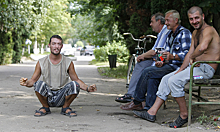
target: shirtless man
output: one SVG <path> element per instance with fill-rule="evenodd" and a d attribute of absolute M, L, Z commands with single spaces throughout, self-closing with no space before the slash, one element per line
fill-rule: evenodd
<path fill-rule="evenodd" d="M 159 86 L 157 93 L 157 97 L 155 102 L 153 106 L 147 111 L 133 111 L 136 115 L 149 121 L 154 122 L 156 118 L 156 114 L 159 109 L 166 99 L 170 92 L 172 96 L 173 96 L 179 105 L 180 113 L 179 117 L 172 123 L 169 124 L 170 127 L 178 128 L 188 122 L 188 113 L 186 105 L 184 88 L 185 84 L 189 81 L 190 77 L 190 67 L 194 62 L 199 61 L 219 61 L 220 57 L 220 41 L 219 36 L 215 29 L 211 26 L 207 25 L 204 19 L 204 15 L 200 7 L 195 6 L 188 9 L 188 17 L 190 23 L 195 29 L 192 35 L 192 41 L 190 49 L 184 60 L 184 61 L 181 67 L 175 71 L 163 77 Z M 212 77 L 218 65 L 216 64 L 208 64 L 202 63 L 197 65 L 194 69 L 194 76 L 199 75 L 203 76 L 204 79 L 208 79 Z"/>

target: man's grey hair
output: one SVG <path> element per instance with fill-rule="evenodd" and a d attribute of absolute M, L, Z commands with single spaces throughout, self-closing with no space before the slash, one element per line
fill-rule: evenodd
<path fill-rule="evenodd" d="M 179 24 L 181 23 L 180 16 L 179 12 L 175 10 L 170 10 L 166 12 L 165 15 L 169 14 L 167 13 L 172 13 L 173 20 L 174 19 L 176 19 L 177 17 L 178 21 L 178 25 Z"/>
<path fill-rule="evenodd" d="M 165 19 L 163 14 L 159 12 L 157 13 L 152 15 L 151 18 L 154 16 L 155 16 L 155 20 L 157 21 L 160 20 L 161 24 L 165 24 Z"/>

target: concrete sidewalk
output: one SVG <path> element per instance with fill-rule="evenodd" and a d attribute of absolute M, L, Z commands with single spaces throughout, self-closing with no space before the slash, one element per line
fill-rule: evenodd
<path fill-rule="evenodd" d="M 147 131 L 152 132 L 184 132 L 188 130 L 193 131 L 200 131 L 204 129 L 194 125 L 189 129 L 186 127 L 175 129 L 162 125 L 161 120 L 171 113 L 175 119 L 178 115 L 178 111 L 162 110 L 160 110 L 161 115 L 157 117 L 158 120 L 154 123 L 152 123 L 142 119 L 134 117 L 132 111 L 124 111 L 119 108 L 120 104 L 113 100 L 120 94 L 124 94 L 127 90 L 125 87 L 125 79 L 111 79 L 100 76 L 97 71 L 97 67 L 93 65 L 88 65 L 88 61 L 74 61 L 76 71 L 80 79 L 84 81 L 87 84 L 91 84 L 95 83 L 97 85 L 98 91 L 93 93 L 88 93 L 81 90 L 79 95 L 71 105 L 70 107 L 77 112 L 77 117 L 70 118 L 60 114 L 61 108 L 51 108 L 52 114 L 41 117 L 34 117 L 35 110 L 39 109 L 41 106 L 34 93 L 33 88 L 27 88 L 19 85 L 19 81 L 20 77 L 26 77 L 31 78 L 32 74 L 33 74 L 36 61 L 29 62 L 29 61 L 22 64 L 17 64 L 2 66 L 0 66 L 0 102 L 1 106 L 0 115 L 0 132 L 43 132 L 88 132 L 143 132 Z M 174 108 L 178 110 L 178 106 Z"/>

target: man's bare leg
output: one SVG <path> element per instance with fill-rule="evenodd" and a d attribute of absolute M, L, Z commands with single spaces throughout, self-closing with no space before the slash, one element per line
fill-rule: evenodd
<path fill-rule="evenodd" d="M 47 102 L 47 97 L 42 96 L 41 94 L 35 91 L 35 93 L 43 107 L 49 108 L 48 101 Z M 46 113 L 45 109 L 40 109 L 40 111 L 43 111 L 41 112 Z M 35 115 L 42 115 L 39 113 L 35 113 Z"/>
<path fill-rule="evenodd" d="M 180 112 L 180 116 L 182 119 L 186 119 L 188 116 L 188 111 L 186 105 L 185 97 L 184 96 L 182 97 L 176 97 L 175 99 L 177 102 L 179 106 Z"/>
<path fill-rule="evenodd" d="M 77 94 L 73 94 L 65 97 L 65 101 L 63 107 L 64 108 L 71 106 L 70 105 L 77 96 Z M 66 112 L 67 113 L 71 111 L 70 109 L 67 109 Z M 70 115 L 77 115 L 75 113 L 71 113 Z"/>
<path fill-rule="evenodd" d="M 164 100 L 160 99 L 162 98 L 157 97 L 154 104 L 153 105 L 148 111 L 149 114 L 152 115 L 156 115 L 157 112 L 161 106 L 164 102 Z"/>
<path fill-rule="evenodd" d="M 177 102 L 179 106 L 180 112 L 180 114 L 178 118 L 173 122 L 168 125 L 173 128 L 178 128 L 183 126 L 184 124 L 188 122 L 188 118 L 186 117 L 188 117 L 188 113 L 186 105 L 185 97 L 184 96 L 182 97 L 175 97 L 175 99 Z"/>

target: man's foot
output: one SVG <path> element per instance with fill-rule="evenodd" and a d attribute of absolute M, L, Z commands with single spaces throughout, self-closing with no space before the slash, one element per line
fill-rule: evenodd
<path fill-rule="evenodd" d="M 156 115 L 150 115 L 146 110 L 140 111 L 133 110 L 133 113 L 137 116 L 149 121 L 154 122 L 156 119 Z"/>
<path fill-rule="evenodd" d="M 35 111 L 35 115 L 33 115 L 37 117 L 44 116 L 47 114 L 50 114 L 51 113 L 50 109 L 45 107 L 41 107 L 40 109 Z"/>
<path fill-rule="evenodd" d="M 136 106 L 132 100 L 131 102 L 125 105 L 121 105 L 120 108 L 123 110 L 143 110 L 143 108 L 142 103 L 141 103 L 137 105 Z"/>
<path fill-rule="evenodd" d="M 114 100 L 117 102 L 124 103 L 131 102 L 133 100 L 131 95 L 127 94 L 123 95 L 125 96 L 118 97 Z"/>
<path fill-rule="evenodd" d="M 168 125 L 173 128 L 178 128 L 182 126 L 186 123 L 188 122 L 188 116 L 186 119 L 182 119 L 180 116 L 179 114 L 179 117 L 173 122 Z"/>
<path fill-rule="evenodd" d="M 68 107 L 64 108 L 62 108 L 61 113 L 61 114 L 71 117 L 77 116 L 76 112 L 74 111 L 72 111 L 72 109 Z"/>

